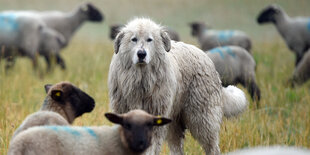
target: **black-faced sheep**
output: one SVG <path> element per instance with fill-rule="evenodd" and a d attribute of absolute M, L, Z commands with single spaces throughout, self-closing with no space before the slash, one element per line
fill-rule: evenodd
<path fill-rule="evenodd" d="M 58 52 L 65 42 L 64 37 L 56 31 L 49 28 L 44 24 L 44 22 L 36 17 L 29 14 L 24 14 L 23 12 L 13 11 L 6 11 L 0 13 L 0 43 L 1 49 L 0 58 L 5 58 L 8 62 L 5 68 L 10 68 L 14 64 L 16 55 L 20 55 L 29 57 L 32 61 L 35 68 L 37 67 L 37 61 L 36 56 L 40 50 L 50 51 L 52 55 L 54 53 L 58 53 Z"/>
<path fill-rule="evenodd" d="M 250 39 L 244 32 L 237 30 L 214 30 L 209 28 L 205 23 L 201 22 L 192 22 L 191 24 L 190 22 L 191 32 L 192 36 L 197 37 L 200 44 L 202 51 L 206 51 L 219 46 L 232 45 L 234 45 L 242 47 L 248 51 L 249 52 L 250 52 L 252 44 Z"/>
<path fill-rule="evenodd" d="M 268 6 L 261 11 L 257 19 L 258 24 L 272 23 L 275 25 L 278 31 L 282 37 L 285 41 L 289 49 L 293 51 L 296 55 L 296 61 L 295 65 L 297 66 L 306 51 L 309 49 L 310 45 L 310 19 L 306 17 L 297 17 L 295 18 L 289 17 L 281 7 L 275 4 Z"/>
<path fill-rule="evenodd" d="M 117 35 L 124 26 L 125 25 L 117 24 L 113 24 L 115 25 L 111 25 L 110 28 L 110 39 L 113 40 L 115 39 Z M 166 27 L 165 30 L 168 34 L 171 40 L 178 41 L 180 41 L 180 38 L 178 33 L 174 30 L 172 28 Z"/>
<path fill-rule="evenodd" d="M 246 87 L 251 96 L 253 100 L 260 100 L 260 90 L 257 84 L 256 83 L 256 78 L 255 74 L 256 64 L 252 56 L 246 50 L 241 47 L 237 46 L 225 46 L 223 47 L 218 47 L 211 50 L 207 51 L 206 52 L 209 57 L 213 62 L 217 71 L 221 77 L 222 85 L 226 86 L 231 85 L 235 85 L 239 83 L 245 87 Z"/>
<path fill-rule="evenodd" d="M 68 82 L 61 82 L 54 85 L 45 85 L 45 90 L 47 94 L 46 98 L 45 98 L 43 106 L 42 105 L 41 110 L 28 116 L 14 133 L 13 138 L 21 132 L 29 128 L 34 126 L 51 125 L 67 125 L 72 124 L 75 119 L 83 114 L 87 112 L 91 112 L 95 105 L 94 99 L 84 92 L 72 84 Z"/>
<path fill-rule="evenodd" d="M 172 121 L 170 119 L 151 115 L 141 110 L 134 110 L 124 114 L 105 113 L 105 117 L 112 122 L 119 125 L 112 126 L 84 127 L 62 126 L 49 126 L 33 127 L 21 133 L 14 138 L 10 145 L 8 155 L 32 155 L 36 154 L 38 155 L 42 154 L 46 155 L 59 154 L 65 155 L 66 154 L 83 155 L 87 154 L 94 155 L 139 155 L 144 153 L 151 143 L 153 127 L 164 125 Z"/>

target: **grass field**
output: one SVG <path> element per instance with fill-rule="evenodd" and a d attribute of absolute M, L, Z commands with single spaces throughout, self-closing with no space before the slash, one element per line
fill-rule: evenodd
<path fill-rule="evenodd" d="M 125 0 L 113 1 L 104 0 L 94 2 L 102 9 L 106 19 L 102 24 L 85 24 L 77 33 L 69 46 L 62 51 L 68 68 L 65 72 L 56 67 L 53 73 L 45 74 L 40 78 L 33 72 L 30 60 L 25 58 L 18 59 L 15 67 L 7 75 L 4 70 L 4 62 L 0 61 L 0 154 L 6 154 L 10 139 L 14 131 L 28 114 L 35 112 L 39 109 L 45 96 L 44 84 L 62 81 L 70 81 L 93 96 L 96 101 L 96 107 L 92 113 L 84 115 L 75 121 L 74 125 L 92 125 L 111 124 L 104 118 L 104 113 L 109 110 L 109 103 L 107 83 L 108 71 L 111 58 L 113 54 L 113 42 L 108 39 L 108 25 L 115 23 L 124 23 L 136 15 L 141 16 L 149 16 L 165 25 L 175 28 L 181 35 L 181 39 L 185 42 L 197 45 L 196 40 L 191 37 L 187 23 L 198 19 L 206 21 L 214 27 L 223 29 L 228 28 L 240 29 L 246 32 L 252 37 L 254 44 L 253 55 L 257 63 L 257 80 L 262 92 L 262 98 L 259 109 L 255 108 L 256 103 L 250 102 L 250 106 L 240 117 L 228 120 L 224 119 L 220 135 L 220 147 L 222 152 L 227 152 L 246 147 L 261 145 L 267 146 L 276 144 L 298 146 L 310 148 L 310 96 L 309 92 L 310 82 L 296 88 L 287 87 L 286 82 L 291 77 L 294 67 L 294 55 L 288 49 L 277 33 L 273 25 L 259 26 L 255 23 L 255 18 L 262 7 L 272 3 L 280 3 L 291 16 L 297 15 L 310 16 L 310 10 L 306 8 L 310 5 L 310 1 L 304 0 L 295 1 L 287 0 L 276 1 L 264 0 L 230 0 L 220 1 L 214 0 L 210 1 L 162 0 L 153 1 L 149 0 L 135 0 L 129 1 Z M 32 9 L 45 10 L 50 9 L 69 10 L 81 2 L 77 0 L 68 0 L 64 2 L 60 0 L 47 1 L 35 0 L 28 1 L 0 0 L 0 10 L 13 9 Z M 202 154 L 203 152 L 199 145 L 188 133 L 185 142 L 185 153 L 190 154 Z M 40 71 L 45 70 L 45 62 L 40 58 Z M 169 150 L 166 144 L 162 149 L 162 154 L 168 154 Z"/>

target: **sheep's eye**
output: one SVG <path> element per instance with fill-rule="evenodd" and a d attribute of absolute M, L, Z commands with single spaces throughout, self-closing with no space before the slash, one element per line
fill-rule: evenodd
<path fill-rule="evenodd" d="M 149 42 L 153 41 L 153 39 L 149 38 L 148 37 L 147 42 Z"/>
<path fill-rule="evenodd" d="M 136 38 L 132 38 L 131 41 L 136 42 L 137 42 L 138 39 Z"/>

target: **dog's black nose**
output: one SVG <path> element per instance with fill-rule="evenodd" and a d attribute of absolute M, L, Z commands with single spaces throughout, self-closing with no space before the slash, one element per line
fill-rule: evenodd
<path fill-rule="evenodd" d="M 140 59 L 144 59 L 146 56 L 147 55 L 145 50 L 139 50 L 137 53 L 138 58 Z"/>

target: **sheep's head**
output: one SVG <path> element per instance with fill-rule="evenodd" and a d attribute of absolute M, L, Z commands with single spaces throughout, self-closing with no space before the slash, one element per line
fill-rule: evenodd
<path fill-rule="evenodd" d="M 97 7 L 96 8 L 93 4 L 89 3 L 85 3 L 87 4 L 82 4 L 80 7 L 80 11 L 81 11 L 85 14 L 86 14 L 88 20 L 91 21 L 96 22 L 100 22 L 104 20 L 104 16 Z"/>
<path fill-rule="evenodd" d="M 192 22 L 188 24 L 190 25 L 188 26 L 190 26 L 192 31 L 191 32 L 192 36 L 197 36 L 202 33 L 205 32 L 203 31 L 212 27 L 206 25 L 204 22 Z"/>
<path fill-rule="evenodd" d="M 111 26 L 110 27 L 110 39 L 113 40 L 115 39 L 117 35 L 120 31 L 121 28 L 125 26 L 120 24 L 116 24 Z"/>
<path fill-rule="evenodd" d="M 91 112 L 94 108 L 95 106 L 95 102 L 93 98 L 72 84 L 68 82 L 61 82 L 59 83 L 54 85 L 48 84 L 45 85 L 45 90 L 47 94 L 47 96 L 41 109 L 42 110 L 54 111 L 59 113 L 65 117 L 68 121 L 69 123 L 73 123 L 74 119 L 82 115 L 87 112 Z"/>
<path fill-rule="evenodd" d="M 161 126 L 171 122 L 171 120 L 167 118 L 164 117 L 154 116 L 145 112 L 146 111 L 138 110 L 133 110 L 129 112 L 124 114 L 122 114 L 106 113 L 105 116 L 112 122 L 116 124 L 120 124 L 122 127 L 120 131 L 122 143 L 133 152 L 138 153 L 143 153 L 151 144 L 152 135 L 152 131 L 154 126 Z"/>
<path fill-rule="evenodd" d="M 270 5 L 263 9 L 260 13 L 257 19 L 257 22 L 260 24 L 262 24 L 270 22 L 276 23 L 276 16 L 282 13 L 282 9 L 277 5 L 275 4 L 271 4 L 273 5 Z"/>

